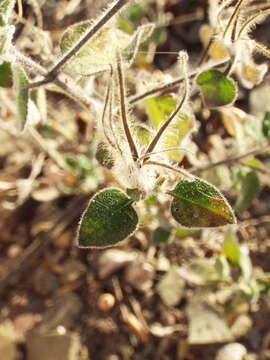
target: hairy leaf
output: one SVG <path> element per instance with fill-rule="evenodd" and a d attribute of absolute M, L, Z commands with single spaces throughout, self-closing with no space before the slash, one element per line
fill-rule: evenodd
<path fill-rule="evenodd" d="M 15 4 L 15 0 L 1 0 L 0 3 L 0 26 L 4 26 L 8 24 L 9 18 L 13 9 L 13 8 Z"/>
<path fill-rule="evenodd" d="M 133 200 L 128 197 L 128 196 L 118 189 L 109 188 L 99 192 L 91 199 L 89 204 L 81 219 L 78 235 L 78 243 L 79 247 L 89 247 L 102 248 L 113 245 L 123 240 L 132 234 L 136 229 L 138 222 L 138 217 L 136 212 L 132 206 Z"/>
<path fill-rule="evenodd" d="M 8 26 L 0 27 L 0 55 L 4 55 L 8 54 L 11 44 L 15 28 L 13 25 Z"/>
<path fill-rule="evenodd" d="M 27 76 L 23 68 L 18 65 L 13 65 L 12 72 L 13 70 L 13 81 L 16 98 L 18 113 L 18 117 L 19 121 L 18 128 L 21 130 L 23 130 L 25 126 L 27 119 L 28 109 L 29 93 L 29 89 L 26 87 L 29 85 L 29 81 Z"/>
<path fill-rule="evenodd" d="M 212 69 L 204 71 L 198 75 L 196 81 L 199 86 L 206 106 L 211 108 L 218 107 L 226 105 L 231 104 L 235 101 L 237 94 L 237 89 L 235 84 L 233 80 L 229 78 L 221 72 L 217 70 Z"/>
<path fill-rule="evenodd" d="M 174 121 L 170 124 L 162 138 L 163 149 L 168 149 L 178 147 L 180 147 L 182 143 L 190 133 L 194 126 L 195 121 L 193 115 L 186 105 L 181 112 L 177 115 Z M 161 96 L 152 97 L 145 100 L 146 107 L 146 111 L 150 121 L 151 125 L 157 130 L 162 124 L 170 115 L 175 109 L 177 105 L 177 99 L 167 95 L 159 95 Z M 168 154 L 171 159 L 178 162 L 181 161 L 182 157 L 181 153 L 178 151 L 172 151 L 168 153 Z"/>
<path fill-rule="evenodd" d="M 0 66 L 0 86 L 3 87 L 7 88 L 12 87 L 13 81 L 12 76 L 12 72 L 11 63 L 9 62 L 3 62 Z"/>
<path fill-rule="evenodd" d="M 192 181 L 183 180 L 178 183 L 174 190 L 170 191 L 170 193 L 174 198 L 171 205 L 171 212 L 174 219 L 182 225 L 188 227 L 215 227 L 235 223 L 236 219 L 230 206 L 221 193 L 212 185 L 200 179 L 196 179 Z"/>
<path fill-rule="evenodd" d="M 139 45 L 146 40 L 146 38 L 150 36 L 153 30 L 153 24 L 148 24 L 139 27 L 135 33 L 131 36 L 116 28 L 104 26 L 94 37 L 81 48 L 70 63 L 70 68 L 81 75 L 89 75 L 96 72 L 109 69 L 109 65 L 115 62 L 117 50 L 122 51 L 124 60 L 131 63 L 137 53 Z M 92 25 L 91 21 L 83 21 L 83 22 L 75 24 L 67 29 L 63 35 L 60 44 L 60 48 L 63 55 L 72 48 L 89 29 Z"/>

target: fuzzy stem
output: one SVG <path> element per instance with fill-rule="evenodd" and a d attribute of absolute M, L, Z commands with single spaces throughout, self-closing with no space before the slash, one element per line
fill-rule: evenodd
<path fill-rule="evenodd" d="M 243 5 L 243 2 L 246 0 L 239 0 L 237 5 L 236 6 L 232 15 L 230 18 L 226 27 L 223 34 L 223 38 L 225 38 L 229 30 L 231 25 L 232 25 L 234 21 L 236 21 L 238 15 L 240 10 Z M 235 25 L 237 23 L 234 23 L 233 33 L 235 30 Z"/>
<path fill-rule="evenodd" d="M 126 101 L 126 95 L 124 79 L 122 64 L 121 54 L 117 51 L 117 71 L 119 86 L 120 107 L 122 123 L 127 141 L 130 149 L 133 160 L 137 162 L 139 155 L 129 127 L 127 116 Z"/>
<path fill-rule="evenodd" d="M 168 164 L 160 162 L 154 161 L 148 161 L 143 164 L 144 165 L 153 165 L 163 167 L 167 169 L 171 170 L 180 174 L 184 176 L 189 178 L 194 179 L 194 176 L 187 171 L 183 169 L 174 167 Z"/>
<path fill-rule="evenodd" d="M 106 138 L 108 142 L 111 146 L 112 148 L 116 149 L 116 146 L 113 141 L 112 141 L 108 132 L 108 129 L 105 122 L 107 110 L 108 104 L 110 108 L 111 93 L 110 84 L 110 83 L 108 83 L 104 104 L 101 120 L 103 131 Z M 112 77 L 112 72 L 111 75 Z M 111 117 L 111 114 L 110 115 Z"/>

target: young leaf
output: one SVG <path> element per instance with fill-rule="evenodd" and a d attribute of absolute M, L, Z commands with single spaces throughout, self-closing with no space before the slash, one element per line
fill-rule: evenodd
<path fill-rule="evenodd" d="M 12 71 L 11 64 L 12 63 L 4 61 L 0 66 L 0 86 L 5 88 L 9 88 L 13 86 Z"/>
<path fill-rule="evenodd" d="M 132 206 L 133 201 L 124 193 L 118 189 L 109 188 L 99 192 L 91 199 L 89 204 L 81 219 L 78 234 L 78 246 L 84 248 L 90 247 L 97 248 L 102 248 L 113 245 L 123 240 L 132 234 L 136 229 L 138 222 L 138 217 L 136 212 Z"/>
<path fill-rule="evenodd" d="M 168 127 L 165 133 L 162 137 L 162 143 L 164 149 L 168 149 L 178 147 L 180 147 L 182 143 L 185 139 L 190 133 L 194 126 L 194 119 L 193 115 L 190 111 L 187 106 L 184 106 L 183 110 L 178 114 L 173 122 Z M 152 97 L 145 100 L 146 107 L 146 111 L 151 124 L 155 129 L 159 129 L 163 122 L 167 119 L 177 106 L 177 99 L 172 97 L 168 95 L 159 95 L 161 96 Z M 173 160 L 179 162 L 182 158 L 180 151 L 172 151 L 167 154 Z"/>
<path fill-rule="evenodd" d="M 235 101 L 237 94 L 237 89 L 235 84 L 233 80 L 229 78 L 221 72 L 214 69 L 204 71 L 198 75 L 196 81 L 200 88 L 204 101 L 205 105 L 210 108 L 213 108 L 231 104 Z"/>
<path fill-rule="evenodd" d="M 174 198 L 171 204 L 171 212 L 174 219 L 182 225 L 188 227 L 215 227 L 235 223 L 236 219 L 230 206 L 221 193 L 212 185 L 201 179 L 196 179 L 192 181 L 183 180 L 176 185 L 175 189 L 169 192 Z"/>
<path fill-rule="evenodd" d="M 17 65 L 13 65 L 12 71 L 13 73 L 13 79 L 14 89 L 16 97 L 18 113 L 19 124 L 18 127 L 20 130 L 23 130 L 25 126 L 27 118 L 28 110 L 29 93 L 29 89 L 26 87 L 29 85 L 29 81 L 27 76 L 23 68 Z"/>
<path fill-rule="evenodd" d="M 258 195 L 260 191 L 261 188 L 259 179 L 257 173 L 254 171 L 250 171 L 244 175 L 241 179 L 241 192 L 236 209 L 237 207 L 237 212 L 241 215 L 250 206 L 253 201 Z"/>
<path fill-rule="evenodd" d="M 223 253 L 230 262 L 234 265 L 239 265 L 240 258 L 240 254 L 241 252 L 239 244 L 235 234 L 235 233 L 230 230 L 225 234 L 225 238 L 222 245 L 222 251 Z"/>
<path fill-rule="evenodd" d="M 8 24 L 9 18 L 13 9 L 13 8 L 15 4 L 15 0 L 1 0 L 0 7 L 0 26 L 4 26 Z"/>

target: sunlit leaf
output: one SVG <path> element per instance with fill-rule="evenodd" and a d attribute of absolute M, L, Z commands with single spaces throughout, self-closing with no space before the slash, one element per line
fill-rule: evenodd
<path fill-rule="evenodd" d="M 239 265 L 240 257 L 240 252 L 241 254 L 240 248 L 237 237 L 236 237 L 235 233 L 231 230 L 230 230 L 226 232 L 224 240 L 222 244 L 222 251 L 223 253 L 230 262 L 235 265 Z"/>
<path fill-rule="evenodd" d="M 140 145 L 144 146 L 148 145 L 151 139 L 151 134 L 150 130 L 143 126 L 137 126 L 134 128 L 134 132 L 137 140 Z"/>
<path fill-rule="evenodd" d="M 99 71 L 103 71 L 109 69 L 109 65 L 115 61 L 117 49 L 122 49 L 128 45 L 130 38 L 130 36 L 119 30 L 112 27 L 107 27 L 105 26 L 88 42 L 79 50 L 70 63 L 69 66 L 72 70 L 82 75 L 88 75 Z M 63 35 L 60 44 L 60 48 L 63 55 L 72 48 L 91 26 L 92 22 L 87 20 L 73 25 L 66 30 Z"/>
<path fill-rule="evenodd" d="M 21 130 L 23 130 L 25 126 L 27 118 L 28 110 L 29 93 L 29 89 L 26 87 L 29 85 L 29 81 L 27 76 L 23 68 L 17 65 L 14 65 L 12 69 L 13 75 L 13 81 L 16 98 L 18 113 L 18 117 L 19 121 L 18 128 Z"/>
<path fill-rule="evenodd" d="M 8 24 L 9 18 L 13 9 L 13 8 L 15 4 L 15 0 L 1 0 L 0 5 L 0 26 L 4 26 Z"/>
<path fill-rule="evenodd" d="M 182 225 L 188 227 L 215 227 L 235 223 L 236 219 L 230 206 L 221 193 L 212 185 L 200 179 L 196 179 L 192 181 L 183 180 L 178 183 L 174 190 L 170 191 L 170 193 L 174 198 L 171 205 L 171 212 L 174 219 Z"/>
<path fill-rule="evenodd" d="M 259 179 L 257 174 L 256 171 L 250 171 L 245 174 L 246 175 L 241 175 L 240 181 L 241 185 L 241 190 L 240 196 L 238 200 L 236 208 L 238 213 L 241 215 L 247 209 L 248 209 L 251 204 L 255 198 L 257 198 L 261 188 Z"/>
<path fill-rule="evenodd" d="M 186 105 L 181 112 L 177 115 L 175 119 L 167 129 L 165 133 L 162 137 L 162 143 L 164 149 L 168 149 L 178 147 L 180 147 L 182 143 L 190 133 L 194 126 L 194 116 Z M 152 97 L 145 100 L 146 107 L 146 111 L 151 124 L 157 130 L 161 125 L 170 115 L 175 109 L 177 105 L 177 99 L 171 96 L 167 95 L 159 95 L 161 96 Z M 183 155 L 178 151 L 172 151 L 167 154 L 175 161 L 180 161 Z"/>
<path fill-rule="evenodd" d="M 10 45 L 11 47 L 12 39 L 14 34 L 15 28 L 13 25 L 6 25 L 8 26 L 0 27 L 0 55 L 5 55 L 9 53 Z"/>
<path fill-rule="evenodd" d="M 11 63 L 9 62 L 3 62 L 0 66 L 0 86 L 3 87 L 7 88 L 12 87 L 13 82 L 12 73 Z"/>
<path fill-rule="evenodd" d="M 226 105 L 231 104 L 235 101 L 237 94 L 237 89 L 235 84 L 233 80 L 229 78 L 220 71 L 212 69 L 211 70 L 207 70 L 200 73 L 196 80 L 197 83 L 200 87 L 201 92 L 206 106 L 211 108 L 212 107 L 217 107 Z"/>
<path fill-rule="evenodd" d="M 109 188 L 99 192 L 91 199 L 89 204 L 81 219 L 80 226 L 78 232 L 78 247 L 90 247 L 102 248 L 113 245 L 123 240 L 132 234 L 136 229 L 138 222 L 138 217 L 136 212 L 132 206 L 133 201 L 128 196 L 118 189 Z"/>
<path fill-rule="evenodd" d="M 132 36 L 128 35 L 117 28 L 105 26 L 79 50 L 70 63 L 69 66 L 72 70 L 82 75 L 88 75 L 100 71 L 108 70 L 111 64 L 115 62 L 117 50 L 122 51 L 124 61 L 131 63 L 135 56 L 140 44 L 146 40 L 151 34 L 153 30 L 153 24 L 141 25 Z M 73 47 L 89 29 L 92 25 L 91 21 L 83 21 L 83 22 L 75 24 L 68 28 L 64 33 L 60 42 L 60 48 L 63 55 Z"/>

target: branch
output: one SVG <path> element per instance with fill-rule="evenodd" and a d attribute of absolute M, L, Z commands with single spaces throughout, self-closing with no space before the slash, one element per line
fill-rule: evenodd
<path fill-rule="evenodd" d="M 194 174 L 200 173 L 204 171 L 206 171 L 219 166 L 229 164 L 240 161 L 246 157 L 253 155 L 254 156 L 265 152 L 270 149 L 270 145 L 268 142 L 266 145 L 249 151 L 245 153 L 230 157 L 227 158 L 217 162 L 207 164 L 207 165 L 200 167 L 190 169 L 189 171 Z"/>
<path fill-rule="evenodd" d="M 128 98 L 130 104 L 134 104 L 150 96 L 176 88 L 185 80 L 185 76 L 181 76 L 172 81 L 158 86 L 152 89 L 140 94 L 136 94 Z M 219 67 L 223 65 L 229 61 L 229 59 L 226 59 L 210 66 L 213 68 Z M 201 68 L 200 68 L 188 74 L 188 78 L 191 79 L 197 76 L 197 75 L 201 70 Z"/>

